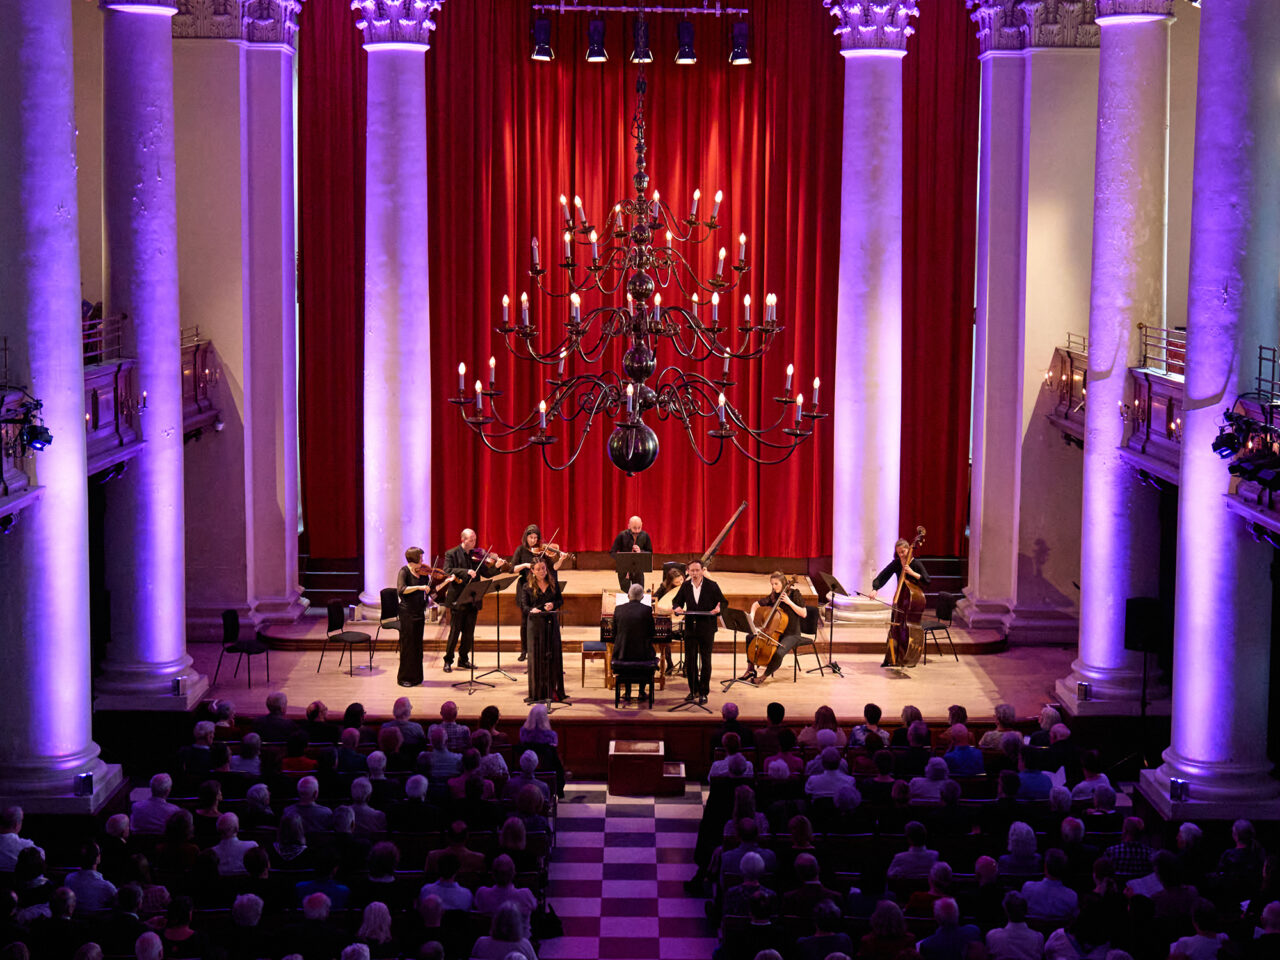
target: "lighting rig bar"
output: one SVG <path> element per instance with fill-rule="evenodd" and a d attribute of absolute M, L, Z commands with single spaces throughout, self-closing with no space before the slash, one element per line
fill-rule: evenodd
<path fill-rule="evenodd" d="M 713 4 L 705 2 L 702 6 L 678 7 L 654 6 L 650 5 L 604 4 L 582 5 L 574 3 L 550 3 L 534 4 L 532 8 L 535 12 L 550 12 L 563 14 L 577 12 L 588 13 L 665 14 L 696 15 L 701 14 L 719 16 L 745 16 L 750 13 L 750 9 L 727 7 L 717 1 Z"/>

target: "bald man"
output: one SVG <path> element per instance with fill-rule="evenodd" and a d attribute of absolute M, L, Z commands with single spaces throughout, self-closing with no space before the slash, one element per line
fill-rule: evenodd
<path fill-rule="evenodd" d="M 492 577 L 497 571 L 496 566 L 486 564 L 482 567 L 472 555 L 477 546 L 477 536 L 475 531 L 468 528 L 462 531 L 460 544 L 447 552 L 444 567 L 455 579 L 448 589 L 444 601 L 452 612 L 446 652 L 444 658 L 444 672 L 451 672 L 456 647 L 460 669 L 471 669 L 470 658 L 473 646 L 476 621 L 482 602 L 464 604 L 457 602 L 464 588 L 477 577 Z"/>
<path fill-rule="evenodd" d="M 619 554 L 631 552 L 642 553 L 652 553 L 653 549 L 649 534 L 644 531 L 641 517 L 634 516 L 629 519 L 627 528 L 618 534 L 611 548 L 610 553 L 615 556 Z M 643 586 L 643 576 L 634 581 L 619 573 L 619 590 L 624 593 L 628 591 L 632 582 L 637 582 Z"/>

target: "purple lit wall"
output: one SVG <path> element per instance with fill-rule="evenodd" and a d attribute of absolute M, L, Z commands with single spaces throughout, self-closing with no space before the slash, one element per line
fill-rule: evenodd
<path fill-rule="evenodd" d="M 101 791 L 119 782 L 119 769 L 103 765 L 91 737 L 86 458 L 82 356 L 79 323 L 79 262 L 72 62 L 71 0 L 53 0 L 42 4 L 11 4 L 0 41 L 0 139 L 6 145 L 0 153 L 0 295 L 6 305 L 10 379 L 24 384 L 44 403 L 42 414 L 54 441 L 33 460 L 42 497 L 17 515 L 15 528 L 0 540 L 0 628 L 4 635 L 4 668 L 0 673 L 0 797 L 18 797 L 31 809 L 59 809 L 56 794 L 70 794 L 73 774 L 93 770 Z M 87 799 L 61 809 L 91 809 Z"/>
<path fill-rule="evenodd" d="M 118 699 L 103 701 L 112 706 L 140 705 L 140 695 L 169 696 L 172 677 L 191 671 L 185 645 L 183 415 L 176 219 L 171 19 L 176 7 L 164 3 L 104 8 L 104 197 L 108 284 L 107 310 L 128 315 L 126 348 L 137 358 L 137 383 L 147 402 L 139 415 L 144 443 L 120 480 L 108 488 L 108 545 L 113 639 L 97 689 Z"/>
<path fill-rule="evenodd" d="M 1266 0 L 1243 0 L 1234 4 L 1206 3 L 1202 10 L 1189 291 L 1187 363 L 1179 509 L 1172 744 L 1158 773 L 1144 777 L 1144 791 L 1167 799 L 1170 775 L 1190 779 L 1192 800 L 1224 801 L 1224 815 L 1243 810 L 1239 801 L 1277 796 L 1280 784 L 1266 777 L 1270 767 L 1260 718 L 1267 716 L 1271 632 L 1268 572 L 1274 550 L 1247 535 L 1243 521 L 1226 509 L 1227 465 L 1211 449 L 1223 408 L 1231 405 L 1238 393 L 1251 390 L 1257 347 L 1278 342 L 1277 273 L 1280 269 L 1280 19 Z"/>
<path fill-rule="evenodd" d="M 1096 699 L 1133 699 L 1141 684 L 1141 661 L 1124 648 L 1125 604 L 1128 597 L 1155 595 L 1155 568 L 1139 559 L 1159 535 L 1153 492 L 1140 483 L 1135 471 L 1119 455 L 1126 427 L 1118 412 L 1126 400 L 1127 369 L 1140 358 L 1138 324 L 1163 327 L 1168 134 L 1168 62 L 1170 17 L 1161 12 L 1172 0 L 1149 0 L 1125 9 L 1140 7 L 1153 12 L 1105 17 L 1106 3 L 1098 8 L 1101 34 L 1087 390 L 1081 556 L 1080 658 L 1072 665 L 1076 678 L 1091 681 Z"/>
<path fill-rule="evenodd" d="M 431 541 L 430 439 L 431 435 L 427 197 L 423 180 L 426 161 L 425 43 L 386 38 L 370 23 L 365 34 L 368 63 L 364 373 L 364 585 L 361 601 L 376 607 L 381 587 L 393 581 L 406 547 L 414 544 L 429 548 Z"/>

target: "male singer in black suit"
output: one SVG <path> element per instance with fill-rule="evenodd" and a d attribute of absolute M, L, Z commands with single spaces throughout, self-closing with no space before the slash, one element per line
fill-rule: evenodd
<path fill-rule="evenodd" d="M 726 601 L 718 585 L 705 577 L 705 570 L 700 560 L 694 559 L 687 564 L 688 577 L 677 592 L 673 602 L 673 613 L 678 615 L 688 613 L 694 614 L 685 618 L 685 648 L 686 676 L 689 680 L 690 692 L 685 698 L 705 705 L 709 694 L 712 646 L 719 615 Z"/>
<path fill-rule="evenodd" d="M 451 671 L 456 646 L 458 653 L 460 669 L 471 669 L 470 656 L 472 651 L 476 621 L 483 602 L 460 604 L 458 600 L 465 586 L 478 577 L 492 577 L 497 571 L 497 567 L 489 564 L 479 564 L 472 555 L 477 543 L 477 534 L 469 528 L 462 532 L 461 543 L 448 551 L 445 558 L 445 569 L 456 579 L 448 588 L 445 599 L 452 612 L 443 670 L 447 673 Z"/>
<path fill-rule="evenodd" d="M 653 549 L 649 534 L 643 530 L 642 519 L 636 515 L 629 519 L 628 527 L 617 535 L 610 551 L 611 555 L 615 555 L 632 552 L 641 553 L 652 553 Z M 625 592 L 633 581 L 619 572 L 619 590 Z M 643 578 L 635 581 L 643 585 Z"/>

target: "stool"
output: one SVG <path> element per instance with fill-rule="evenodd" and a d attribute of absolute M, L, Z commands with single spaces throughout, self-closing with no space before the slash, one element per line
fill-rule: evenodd
<path fill-rule="evenodd" d="M 647 689 L 649 708 L 653 707 L 654 699 L 655 665 L 654 661 L 628 662 L 615 661 L 612 665 L 614 675 L 615 707 L 621 706 L 621 692 L 624 685 L 629 689 L 633 685 L 638 686 L 637 699 L 643 701 Z"/>
<path fill-rule="evenodd" d="M 583 641 L 581 648 L 581 686 L 585 688 L 585 668 L 588 660 L 605 660 L 606 675 L 608 671 L 608 645 L 602 641 Z"/>

